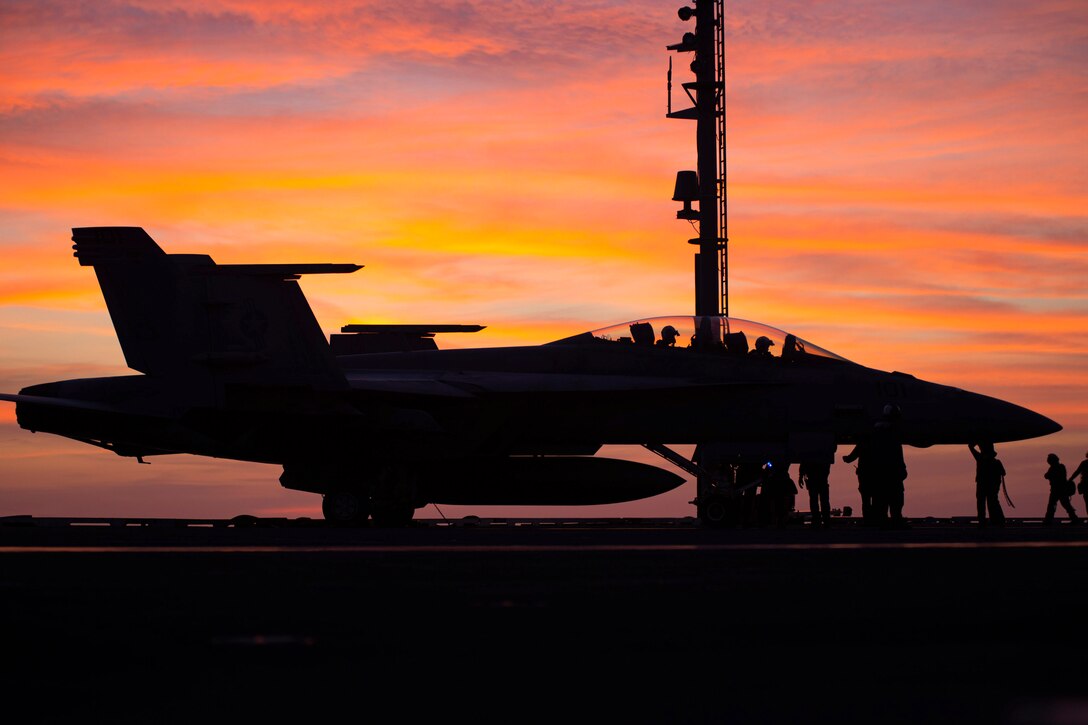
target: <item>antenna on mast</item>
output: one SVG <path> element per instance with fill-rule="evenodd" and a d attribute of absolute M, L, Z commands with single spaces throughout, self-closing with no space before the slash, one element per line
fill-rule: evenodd
<path fill-rule="evenodd" d="M 677 212 L 677 218 L 699 222 L 699 236 L 688 243 L 700 246 L 695 258 L 695 300 L 696 316 L 729 315 L 726 177 L 724 0 L 694 0 L 694 7 L 683 5 L 677 13 L 681 21 L 695 20 L 695 31 L 684 34 L 680 43 L 667 46 L 668 51 L 696 54 L 690 66 L 697 80 L 680 84 L 694 106 L 678 111 L 672 111 L 672 70 L 671 55 L 668 78 L 668 118 L 697 121 L 697 171 L 678 171 L 674 200 L 684 202 L 684 208 Z M 699 209 L 691 209 L 692 202 L 698 202 Z"/>

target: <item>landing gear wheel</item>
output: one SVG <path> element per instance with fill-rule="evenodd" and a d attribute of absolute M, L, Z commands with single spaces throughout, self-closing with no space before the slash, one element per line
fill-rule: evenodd
<path fill-rule="evenodd" d="M 369 513 L 367 509 L 366 501 L 362 495 L 352 492 L 333 492 L 324 494 L 322 502 L 322 512 L 325 520 L 335 523 L 344 524 L 360 524 L 365 522 Z"/>
<path fill-rule="evenodd" d="M 699 519 L 703 525 L 713 528 L 721 528 L 729 524 L 731 519 L 732 508 L 729 499 L 722 495 L 714 494 L 707 497 L 707 499 L 699 508 Z"/>

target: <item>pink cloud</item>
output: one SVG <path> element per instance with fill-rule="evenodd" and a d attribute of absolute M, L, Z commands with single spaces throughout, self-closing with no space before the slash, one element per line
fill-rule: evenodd
<path fill-rule="evenodd" d="M 193 2 L 7 3 L 0 10 L 0 255 L 0 380 L 11 386 L 98 369 L 124 370 L 92 273 L 72 261 L 67 239 L 71 225 L 142 224 L 170 251 L 208 252 L 221 262 L 353 261 L 368 268 L 343 279 L 306 280 L 305 288 L 324 327 L 369 320 L 410 322 L 433 317 L 437 299 L 450 320 L 490 324 L 474 341 L 489 345 L 542 342 L 618 320 L 691 309 L 689 228 L 673 219 L 672 173 L 692 166 L 691 125 L 664 120 L 664 48 L 688 28 L 658 3 L 442 1 L 309 3 L 200 0 Z M 781 326 L 864 363 L 992 392 L 1058 417 L 1068 430 L 1040 445 L 1071 446 L 1088 435 L 1085 269 L 1088 99 L 1083 41 L 1088 13 L 1077 1 L 875 4 L 860 1 L 760 3 L 729 2 L 730 175 L 734 313 Z M 66 487 L 78 445 L 60 457 L 31 456 L 0 482 L 0 492 L 29 507 L 69 489 L 73 507 L 88 513 L 97 501 L 124 502 L 147 469 L 124 469 L 131 491 L 111 487 L 108 453 L 85 451 L 104 472 L 79 493 Z M 205 462 L 157 467 L 154 480 L 169 491 L 125 510 L 172 512 L 187 465 L 211 482 L 190 511 L 234 513 L 266 495 L 268 511 L 312 510 L 312 504 L 283 499 L 271 476 L 242 491 L 215 488 L 238 473 L 228 464 Z M 915 512 L 961 513 L 971 505 L 970 470 L 955 451 L 912 452 Z M 41 442 L 7 426 L 0 461 L 21 457 Z M 1033 478 L 1040 447 L 1011 448 L 1006 466 Z M 686 493 L 624 510 L 687 514 Z M 850 472 L 833 474 L 833 491 L 851 491 Z M 50 482 L 39 494 L 23 477 Z"/>

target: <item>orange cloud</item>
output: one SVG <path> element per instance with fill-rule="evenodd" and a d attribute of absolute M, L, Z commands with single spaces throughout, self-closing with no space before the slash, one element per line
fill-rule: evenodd
<path fill-rule="evenodd" d="M 0 335 L 0 382 L 8 389 L 40 380 L 124 371 L 93 274 L 70 257 L 70 226 L 141 224 L 170 252 L 208 252 L 220 262 L 347 261 L 367 264 L 357 275 L 305 280 L 304 288 L 326 330 L 354 321 L 488 323 L 485 332 L 443 342 L 450 345 L 536 344 L 616 321 L 691 310 L 691 228 L 673 218 L 672 173 L 694 165 L 693 125 L 664 120 L 664 48 L 687 28 L 657 2 L 406 0 L 391 12 L 387 3 L 209 0 L 86 4 L 13 0 L 0 11 Z M 729 3 L 729 183 L 733 313 L 790 330 L 860 362 L 991 392 L 1059 417 L 1068 430 L 1046 444 L 1060 446 L 1088 436 L 1088 342 L 1086 178 L 1088 107 L 1081 38 L 1088 23 L 1083 3 L 1067 1 L 883 5 L 858 0 L 761 2 Z M 93 484 L 115 501 L 133 491 L 109 487 L 108 476 L 148 475 L 104 464 L 111 456 L 58 442 L 57 455 L 21 459 L 18 476 L 37 476 L 91 509 L 62 483 L 76 466 L 104 466 Z M 971 510 L 971 493 L 942 472 L 947 453 L 926 452 L 917 464 L 935 478 L 914 484 L 938 514 Z M 308 510 L 300 500 L 283 501 L 264 468 L 244 469 L 260 486 L 225 494 L 222 510 L 209 492 L 192 511 L 231 511 L 266 494 L 268 511 Z M 164 466 L 159 483 L 168 491 L 192 469 L 220 484 L 239 470 L 210 462 Z M 625 510 L 687 514 L 686 491 L 673 501 Z M 0 463 L 41 443 L 12 434 Z M 1039 450 L 1027 445 L 1006 466 L 1027 472 Z M 179 503 L 167 496 L 146 500 L 146 510 L 172 511 Z M 19 484 L 0 473 L 5 500 Z M 18 501 L 42 501 L 20 487 Z"/>

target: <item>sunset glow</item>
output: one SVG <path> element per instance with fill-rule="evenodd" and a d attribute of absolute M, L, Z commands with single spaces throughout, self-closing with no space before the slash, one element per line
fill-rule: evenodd
<path fill-rule="evenodd" d="M 666 47 L 685 31 L 673 4 L 647 0 L 345 2 L 144 0 L 88 3 L 11 0 L 0 9 L 0 392 L 61 378 L 128 374 L 93 273 L 70 256 L 72 226 L 141 225 L 169 252 L 208 253 L 219 262 L 353 262 L 366 265 L 358 274 L 304 280 L 307 296 L 327 333 L 349 322 L 480 323 L 489 328 L 448 346 L 537 344 L 628 319 L 693 311 L 691 227 L 674 219 L 673 174 L 694 167 L 694 124 L 664 119 Z M 1004 398 L 1058 420 L 1066 430 L 1048 438 L 999 448 L 1019 515 L 1039 516 L 1045 504 L 1045 455 L 1052 450 L 1074 466 L 1088 447 L 1088 5 L 1079 0 L 876 3 L 727 1 L 731 314 L 783 328 L 856 362 Z M 274 467 L 178 456 L 139 466 L 98 449 L 18 429 L 10 403 L 0 405 L 0 515 L 318 515 L 318 497 L 281 490 Z M 907 514 L 970 514 L 974 509 L 974 462 L 966 450 L 908 450 Z M 658 499 L 582 512 L 656 516 L 690 515 L 691 486 Z M 832 506 L 859 506 L 853 470 L 841 462 L 832 469 Z"/>

